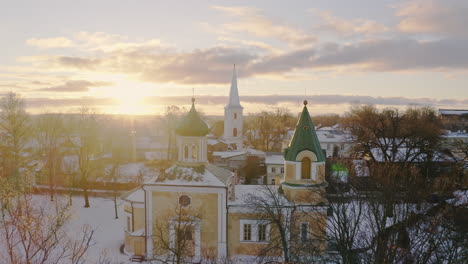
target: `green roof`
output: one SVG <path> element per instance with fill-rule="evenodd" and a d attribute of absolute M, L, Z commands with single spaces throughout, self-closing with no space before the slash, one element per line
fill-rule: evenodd
<path fill-rule="evenodd" d="M 205 136 L 209 133 L 209 129 L 207 125 L 200 117 L 198 113 L 195 109 L 194 103 L 195 99 L 192 99 L 192 106 L 190 110 L 186 116 L 184 116 L 177 126 L 176 129 L 176 133 L 181 136 L 193 136 L 198 137 Z"/>
<path fill-rule="evenodd" d="M 321 148 L 320 143 L 316 134 L 314 125 L 310 117 L 307 107 L 307 101 L 304 102 L 304 107 L 299 120 L 296 126 L 295 132 L 292 138 L 288 148 L 285 149 L 285 160 L 292 161 L 296 161 L 296 157 L 300 152 L 304 150 L 308 150 L 314 152 L 317 157 L 317 162 L 324 162 L 326 159 L 324 154 Z"/>

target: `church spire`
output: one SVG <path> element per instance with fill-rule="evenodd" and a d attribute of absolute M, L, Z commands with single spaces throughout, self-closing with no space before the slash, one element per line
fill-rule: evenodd
<path fill-rule="evenodd" d="M 228 105 L 227 103 L 226 108 L 233 107 L 242 108 L 241 104 L 240 106 L 240 101 L 238 93 L 237 80 L 237 76 L 236 72 L 235 63 L 233 67 L 233 72 L 232 76 L 231 85 L 230 91 Z"/>
<path fill-rule="evenodd" d="M 293 136 L 290 142 L 289 147 L 285 151 L 285 160 L 292 161 L 296 161 L 296 157 L 300 152 L 304 150 L 308 150 L 314 152 L 317 158 L 317 162 L 324 162 L 326 158 L 321 148 L 320 143 L 317 136 L 314 125 L 309 114 L 307 107 L 308 102 L 305 99 L 303 103 L 304 105 L 303 110 L 299 119 Z"/>

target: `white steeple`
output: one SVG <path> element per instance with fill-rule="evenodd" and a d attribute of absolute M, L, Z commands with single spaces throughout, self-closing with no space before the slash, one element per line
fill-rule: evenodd
<path fill-rule="evenodd" d="M 228 103 L 225 108 L 244 108 L 240 105 L 240 101 L 238 93 L 237 78 L 235 63 L 233 67 L 233 72 L 232 76 L 231 85 Z"/>
<path fill-rule="evenodd" d="M 237 84 L 237 77 L 235 65 L 234 65 L 231 83 L 229 98 L 228 102 L 225 107 L 224 116 L 224 133 L 223 137 L 226 144 L 233 148 L 238 149 L 242 149 L 243 147 L 242 141 L 243 129 L 243 108 L 240 103 Z"/>

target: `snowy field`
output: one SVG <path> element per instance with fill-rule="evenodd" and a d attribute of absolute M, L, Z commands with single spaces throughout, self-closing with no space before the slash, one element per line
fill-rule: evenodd
<path fill-rule="evenodd" d="M 69 232 L 76 232 L 77 238 L 80 234 L 79 231 L 82 230 L 83 226 L 88 225 L 95 230 L 93 241 L 93 246 L 90 247 L 86 257 L 86 263 L 99 263 L 100 258 L 110 261 L 106 263 L 131 263 L 128 256 L 120 253 L 120 248 L 124 241 L 124 225 L 122 201 L 118 201 L 119 219 L 115 219 L 114 208 L 114 204 L 112 198 L 90 197 L 90 208 L 84 208 L 84 198 L 81 196 L 74 196 L 71 212 L 71 220 L 68 227 Z M 43 198 L 47 195 L 34 195 Z M 60 199 L 68 199 L 68 197 L 57 197 Z"/>

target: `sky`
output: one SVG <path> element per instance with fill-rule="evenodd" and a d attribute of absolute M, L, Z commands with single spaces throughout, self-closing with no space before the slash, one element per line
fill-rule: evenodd
<path fill-rule="evenodd" d="M 239 94 L 246 114 L 281 107 L 298 112 L 304 99 L 309 100 L 309 110 L 312 114 L 345 113 L 352 104 L 369 103 L 381 107 L 403 108 L 409 105 L 428 105 L 437 108 L 468 108 L 468 0 L 431 0 L 279 1 L 274 0 L 256 1 L 222 1 L 90 0 L 70 1 L 66 0 L 12 1 L 0 0 L 0 48 L 0 96 L 13 91 L 25 99 L 30 113 L 75 112 L 84 105 L 103 113 L 130 114 L 162 114 L 169 105 L 189 106 L 191 96 L 195 94 L 197 107 L 206 114 L 221 115 L 229 93 L 233 64 L 236 64 Z"/>

